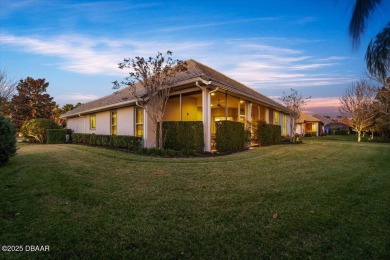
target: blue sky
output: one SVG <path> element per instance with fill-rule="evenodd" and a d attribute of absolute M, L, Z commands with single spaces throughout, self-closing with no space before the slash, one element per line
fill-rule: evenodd
<path fill-rule="evenodd" d="M 221 72 L 272 98 L 276 99 L 292 87 L 307 97 L 312 96 L 306 111 L 337 115 L 338 98 L 351 83 L 365 75 L 364 53 L 369 41 L 389 20 L 390 1 L 384 0 L 369 21 L 359 49 L 353 52 L 347 30 L 354 0 L 331 0 L 305 1 L 293 0 L 225 1 L 80 1 L 0 0 L 0 67 L 16 78 L 45 78 L 50 84 L 48 91 L 60 105 L 67 103 L 86 102 L 112 92 L 112 81 L 121 79 L 127 74 L 116 67 L 126 57 L 149 56 L 172 49 L 175 58 L 184 59 L 192 58 Z"/>

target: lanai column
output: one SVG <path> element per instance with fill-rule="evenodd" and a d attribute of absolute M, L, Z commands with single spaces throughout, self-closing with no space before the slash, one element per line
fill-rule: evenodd
<path fill-rule="evenodd" d="M 247 106 L 246 121 L 250 123 L 246 125 L 248 125 L 247 129 L 248 127 L 248 130 L 252 131 L 252 121 L 251 117 L 253 116 L 251 116 L 252 112 L 252 102 L 247 102 Z"/>
<path fill-rule="evenodd" d="M 205 149 L 203 149 L 207 152 L 211 152 L 211 135 L 210 131 L 211 127 L 210 123 L 211 113 L 210 92 L 211 91 L 206 88 L 202 88 L 202 116 L 204 131 L 204 139 Z"/>

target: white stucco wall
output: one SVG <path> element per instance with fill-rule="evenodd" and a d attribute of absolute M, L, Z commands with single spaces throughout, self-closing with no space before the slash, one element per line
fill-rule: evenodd
<path fill-rule="evenodd" d="M 129 135 L 133 136 L 135 131 L 135 118 L 134 107 L 127 107 L 125 108 L 121 108 L 116 110 L 117 112 L 117 134 L 120 135 Z"/>
<path fill-rule="evenodd" d="M 85 130 L 83 129 L 85 128 L 84 125 L 85 118 L 83 117 L 74 117 L 76 118 L 71 118 L 67 119 L 67 128 L 73 130 L 75 134 L 76 133 L 84 133 Z"/>

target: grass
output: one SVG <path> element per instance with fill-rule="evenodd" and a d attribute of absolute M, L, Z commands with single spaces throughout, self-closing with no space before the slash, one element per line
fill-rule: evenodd
<path fill-rule="evenodd" d="M 50 245 L 50 252 L 0 252 L 0 258 L 182 258 L 338 258 L 350 259 L 359 258 L 390 259 L 390 144 L 339 142 L 317 138 L 306 138 L 303 145 L 282 145 L 266 147 L 221 157 L 195 158 L 155 158 L 78 145 L 20 145 L 17 156 L 0 170 L 0 245 Z"/>

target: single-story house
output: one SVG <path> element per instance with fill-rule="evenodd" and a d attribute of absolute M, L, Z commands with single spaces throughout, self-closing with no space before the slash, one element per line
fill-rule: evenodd
<path fill-rule="evenodd" d="M 221 120 L 230 120 L 244 123 L 246 128 L 253 132 L 253 125 L 261 119 L 269 123 L 281 125 L 282 135 L 289 133 L 289 122 L 288 109 L 279 103 L 203 64 L 191 59 L 187 61 L 187 71 L 178 73 L 175 79 L 175 84 L 171 91 L 164 116 L 163 121 L 203 121 L 204 131 L 205 151 L 211 151 L 213 138 L 215 137 L 215 122 Z M 138 107 L 134 98 L 127 87 L 112 94 L 84 104 L 61 116 L 67 119 L 67 127 L 77 133 L 90 133 L 112 135 L 126 135 L 143 137 L 143 146 L 152 148 L 156 143 L 153 123 L 143 108 Z"/>
<path fill-rule="evenodd" d="M 322 132 L 323 132 L 327 134 L 329 134 L 329 124 L 334 123 L 332 122 L 335 122 L 330 119 L 326 117 L 316 114 L 312 115 L 312 117 L 319 119 L 323 124 L 322 128 Z"/>
<path fill-rule="evenodd" d="M 296 134 L 302 135 L 303 136 L 307 133 L 315 133 L 316 136 L 320 136 L 321 132 L 322 134 L 322 129 L 323 123 L 322 121 L 314 117 L 304 113 L 301 113 L 300 117 L 296 123 Z"/>

